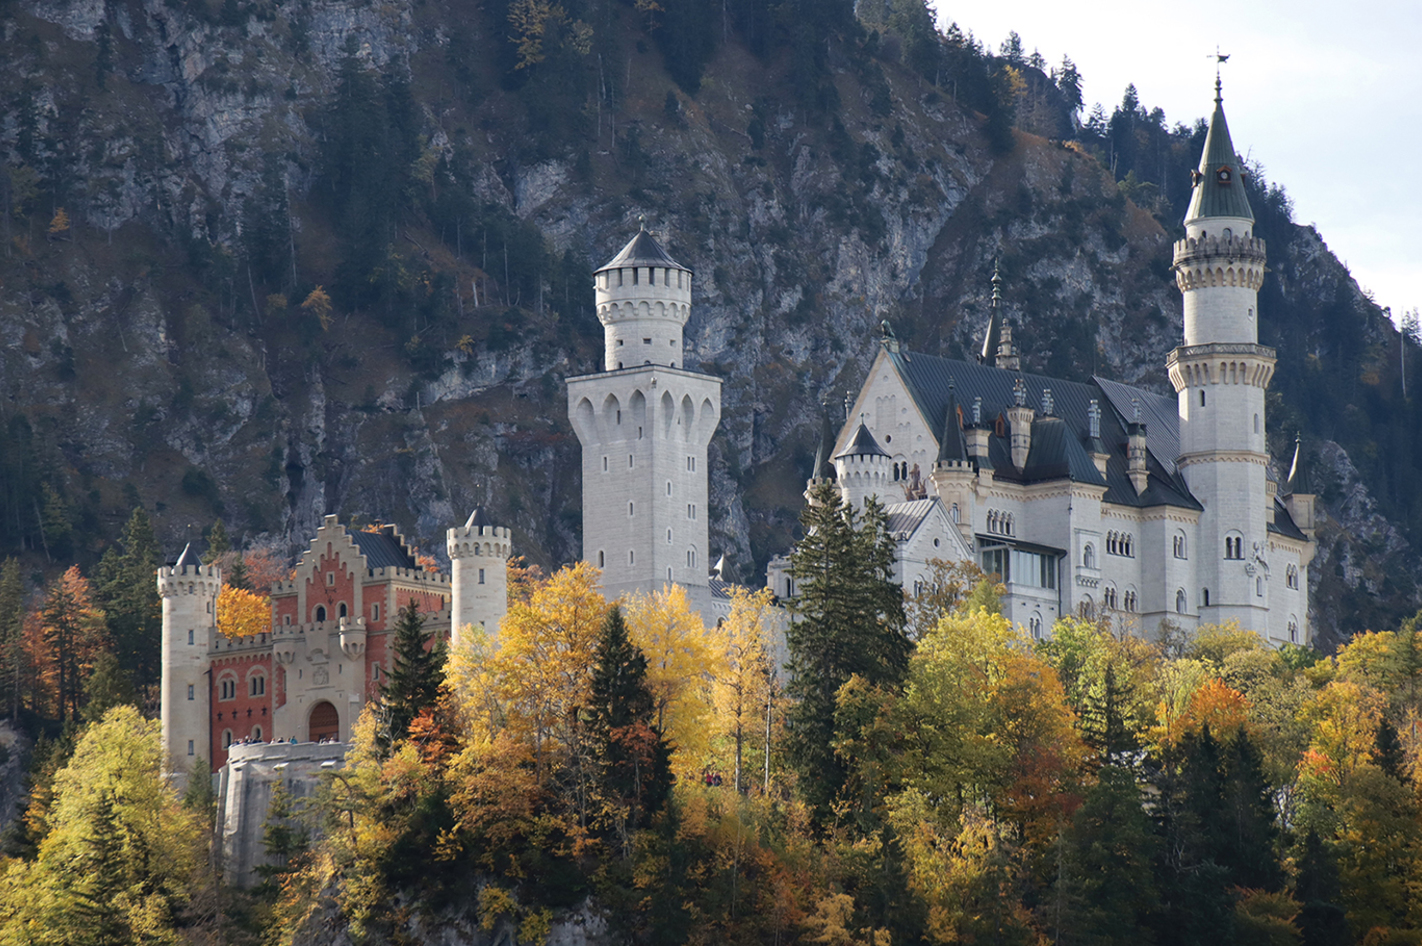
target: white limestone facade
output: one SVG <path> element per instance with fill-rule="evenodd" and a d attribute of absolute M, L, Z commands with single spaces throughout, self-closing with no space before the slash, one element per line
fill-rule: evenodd
<path fill-rule="evenodd" d="M 213 761 L 207 739 L 210 699 L 208 677 L 210 651 L 214 643 L 216 603 L 221 586 L 220 568 L 203 565 L 190 548 L 185 548 L 175 564 L 158 570 L 157 585 L 161 601 L 162 629 L 160 698 L 164 774 L 182 788 L 198 760 Z"/>
<path fill-rule="evenodd" d="M 475 509 L 463 526 L 449 529 L 446 538 L 446 550 L 451 562 L 451 642 L 456 648 L 462 643 L 464 628 L 478 627 L 496 640 L 499 623 L 507 611 L 507 562 L 512 553 L 512 537 L 509 528 L 494 525 L 483 507 Z"/>
<path fill-rule="evenodd" d="M 582 446 L 583 558 L 602 571 L 602 590 L 610 599 L 637 592 L 650 592 L 672 583 L 683 585 L 693 606 L 709 621 L 714 620 L 709 572 L 707 447 L 721 419 L 721 380 L 684 367 L 681 332 L 690 313 L 691 271 L 671 258 L 644 229 L 616 257 L 594 274 L 598 315 L 605 327 L 605 372 L 568 379 L 569 417 Z"/>

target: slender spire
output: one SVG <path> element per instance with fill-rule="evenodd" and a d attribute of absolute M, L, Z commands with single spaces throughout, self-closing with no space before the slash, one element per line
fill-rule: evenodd
<path fill-rule="evenodd" d="M 475 507 L 472 511 L 465 524 L 465 529 L 480 527 L 485 527 L 493 525 L 492 521 L 485 511 L 483 505 Z"/>
<path fill-rule="evenodd" d="M 950 461 L 969 461 L 971 457 L 968 450 L 962 424 L 961 414 L 952 380 L 950 378 L 949 394 L 937 461 L 941 462 Z"/>
<path fill-rule="evenodd" d="M 199 564 L 196 558 L 191 552 L 191 543 L 187 543 L 174 565 L 173 570 L 177 573 L 181 573 L 185 567 Z"/>
<path fill-rule="evenodd" d="M 1301 438 L 1296 433 L 1295 448 L 1286 484 L 1285 495 L 1312 495 L 1311 483 L 1307 468 L 1302 457 Z"/>
<path fill-rule="evenodd" d="M 1255 220 L 1244 189 L 1242 162 L 1233 146 L 1222 104 L 1222 83 L 1217 70 L 1215 106 L 1210 122 L 1200 164 L 1192 174 L 1193 192 L 1185 220 L 1189 221 L 1209 217 L 1228 217 Z"/>
<path fill-rule="evenodd" d="M 829 417 L 830 401 L 827 396 L 821 403 L 821 430 L 811 475 L 811 479 L 834 479 L 836 475 L 831 455 L 835 438 L 834 431 Z"/>
<path fill-rule="evenodd" d="M 978 357 L 979 362 L 993 367 L 996 363 L 1001 337 L 1002 323 L 1000 306 L 1001 296 L 1001 281 L 998 260 L 995 260 L 992 281 L 992 292 L 989 322 L 984 337 L 981 351 Z"/>

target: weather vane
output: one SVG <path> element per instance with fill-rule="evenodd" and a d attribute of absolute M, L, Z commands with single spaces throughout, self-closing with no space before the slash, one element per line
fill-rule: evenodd
<path fill-rule="evenodd" d="M 1216 61 L 1216 82 L 1217 102 L 1221 97 L 1222 85 L 1221 81 L 1220 66 L 1228 62 L 1231 54 L 1224 54 L 1220 52 L 1217 44 L 1215 52 L 1206 56 L 1212 58 Z"/>

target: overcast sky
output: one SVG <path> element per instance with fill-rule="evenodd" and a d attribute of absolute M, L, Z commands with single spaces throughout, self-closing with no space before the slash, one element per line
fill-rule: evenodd
<path fill-rule="evenodd" d="M 1422 304 L 1422 120 L 1422 3 L 1417 0 L 1239 0 L 1218 4 L 1169 4 L 1131 0 L 1001 0 L 988 4 L 932 0 L 944 28 L 952 20 L 997 51 L 1010 30 L 1018 31 L 1028 54 L 1035 48 L 1054 66 L 1069 54 L 1083 76 L 1084 113 L 1099 101 L 1108 115 L 1133 81 L 1146 108 L 1162 107 L 1170 125 L 1208 115 L 1213 100 L 1215 46 L 1232 57 L 1223 67 L 1225 107 L 1236 150 L 1264 165 L 1269 180 L 1283 185 L 1294 201 L 1296 222 L 1315 225 L 1332 251 L 1347 264 L 1356 280 L 1395 315 Z"/>

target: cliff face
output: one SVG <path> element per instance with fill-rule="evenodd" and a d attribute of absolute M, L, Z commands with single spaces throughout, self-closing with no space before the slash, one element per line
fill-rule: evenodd
<path fill-rule="evenodd" d="M 437 334 L 408 313 L 376 305 L 337 306 L 323 332 L 294 298 L 277 305 L 241 256 L 246 206 L 280 186 L 290 208 L 283 234 L 303 289 L 337 280 L 339 227 L 320 201 L 321 120 L 348 67 L 407 77 L 419 124 L 423 187 L 452 190 L 539 233 L 565 258 L 593 268 L 620 248 L 641 217 L 697 275 L 686 362 L 725 378 L 723 424 L 712 446 L 712 557 L 725 550 L 731 576 L 747 581 L 792 540 L 822 397 L 836 401 L 859 386 L 886 317 L 908 348 L 961 357 L 978 344 L 996 258 L 1005 278 L 1005 301 L 1029 368 L 1077 378 L 1094 373 L 1168 390 L 1163 359 L 1180 335 L 1180 301 L 1169 272 L 1169 238 L 1157 219 L 1128 200 L 1099 162 L 1076 149 L 1019 131 L 1010 154 L 993 154 L 976 116 L 895 63 L 831 62 L 839 106 L 831 115 L 798 103 L 789 57 L 754 58 L 733 40 L 723 43 L 694 99 L 673 85 L 630 9 L 600 6 L 594 97 L 561 147 L 533 142 L 528 107 L 495 64 L 502 23 L 447 0 L 201 6 L 149 0 L 15 1 L 0 10 L 6 55 L 0 74 L 0 144 L 24 203 L 0 264 L 0 414 L 23 414 L 47 442 L 82 533 L 113 533 L 135 498 L 156 506 L 170 546 L 218 514 L 250 542 L 299 547 L 327 513 L 396 520 L 430 550 L 474 502 L 490 504 L 532 561 L 553 566 L 579 553 L 580 495 L 562 378 L 597 366 L 601 335 L 589 306 L 540 277 L 528 296 L 510 288 L 508 243 L 417 215 L 404 218 L 391 243 L 410 272 L 449 273 L 453 323 Z M 1385 519 L 1341 447 L 1319 448 L 1330 477 L 1323 563 L 1343 563 L 1339 586 L 1365 590 L 1378 575 L 1416 573 L 1417 552 Z M 1312 232 L 1295 227 L 1289 246 L 1270 245 L 1271 265 L 1284 270 L 1277 312 L 1260 305 L 1266 328 L 1283 335 L 1292 299 L 1325 288 L 1350 300 L 1366 345 L 1386 342 L 1378 317 Z M 1415 586 L 1389 585 L 1399 609 L 1417 605 Z M 48 230 L 61 192 L 72 227 Z M 439 357 L 416 364 L 410 352 L 436 344 Z M 1031 128 L 1052 126 L 1036 99 Z M 1356 629 L 1325 608 L 1324 626 Z M 1282 454 L 1294 432 L 1277 431 Z"/>

